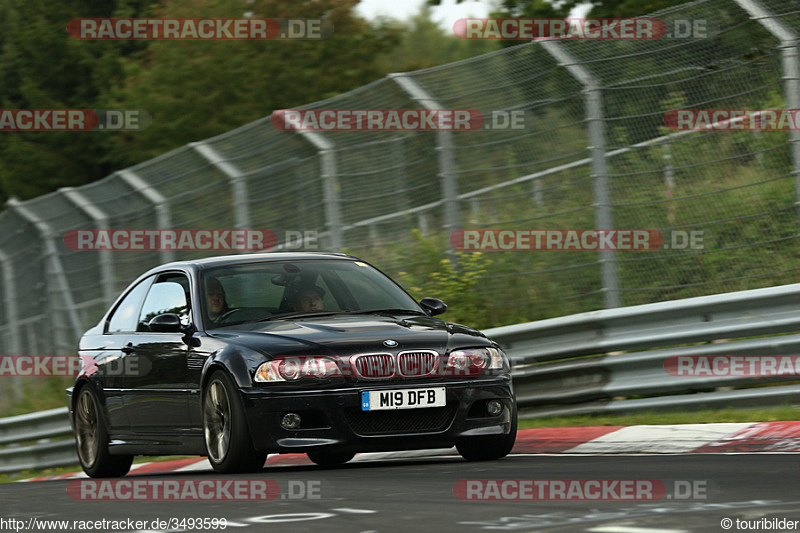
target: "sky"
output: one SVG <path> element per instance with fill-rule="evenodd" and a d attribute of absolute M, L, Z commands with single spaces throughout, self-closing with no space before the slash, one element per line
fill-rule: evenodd
<path fill-rule="evenodd" d="M 500 4 L 499 0 L 464 0 L 460 3 L 456 3 L 456 0 L 441 0 L 440 5 L 432 7 L 432 19 L 444 29 L 452 29 L 454 23 L 461 18 L 488 18 L 490 12 L 495 10 L 494 6 Z M 391 17 L 403 21 L 418 13 L 425 0 L 360 0 L 356 10 L 367 19 L 372 19 L 382 15 Z M 579 5 L 569 15 L 573 17 L 583 17 L 590 5 Z"/>
<path fill-rule="evenodd" d="M 457 19 L 472 17 L 483 18 L 488 17 L 495 3 L 493 0 L 465 0 L 458 4 L 453 0 L 441 0 L 440 5 L 432 7 L 432 20 L 437 21 L 442 28 L 451 28 Z M 418 13 L 425 0 L 361 0 L 357 7 L 357 11 L 367 19 L 372 19 L 380 15 L 389 16 L 396 19 L 405 20 Z"/>

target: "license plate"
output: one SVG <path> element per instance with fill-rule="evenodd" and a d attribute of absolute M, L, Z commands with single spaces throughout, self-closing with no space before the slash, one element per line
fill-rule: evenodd
<path fill-rule="evenodd" d="M 373 391 L 361 391 L 361 405 L 362 411 L 366 411 L 438 407 L 446 405 L 446 391 L 445 387 L 438 387 L 434 388 L 414 389 L 408 389 Z"/>

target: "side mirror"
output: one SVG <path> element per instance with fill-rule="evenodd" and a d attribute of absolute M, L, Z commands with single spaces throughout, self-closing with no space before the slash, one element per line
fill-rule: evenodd
<path fill-rule="evenodd" d="M 164 313 L 154 317 L 148 322 L 148 326 L 151 332 L 163 332 L 178 333 L 183 331 L 183 328 L 180 317 L 176 314 L 172 313 Z"/>
<path fill-rule="evenodd" d="M 422 308 L 432 316 L 444 313 L 447 309 L 447 305 L 441 300 L 434 298 L 423 298 L 419 303 Z"/>

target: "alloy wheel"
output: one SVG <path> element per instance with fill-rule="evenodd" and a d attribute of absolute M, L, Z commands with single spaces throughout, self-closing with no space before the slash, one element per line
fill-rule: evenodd
<path fill-rule="evenodd" d="M 231 439 L 231 407 L 227 392 L 221 381 L 213 380 L 205 397 L 204 408 L 204 430 L 207 449 L 212 459 L 218 463 L 223 461 L 228 452 Z"/>

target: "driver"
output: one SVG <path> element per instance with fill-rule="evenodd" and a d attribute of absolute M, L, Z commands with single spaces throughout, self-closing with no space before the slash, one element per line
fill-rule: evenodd
<path fill-rule="evenodd" d="M 222 315 L 229 310 L 226 300 L 225 290 L 220 281 L 216 278 L 209 278 L 206 282 L 206 293 L 207 313 L 211 322 L 215 322 Z"/>
<path fill-rule="evenodd" d="M 317 286 L 311 286 L 300 291 L 295 298 L 293 307 L 294 311 L 305 312 L 323 310 L 324 306 L 323 300 L 325 292 L 323 289 Z"/>

